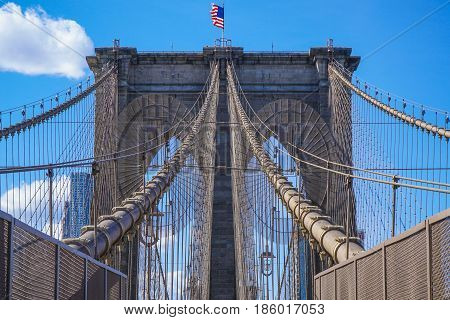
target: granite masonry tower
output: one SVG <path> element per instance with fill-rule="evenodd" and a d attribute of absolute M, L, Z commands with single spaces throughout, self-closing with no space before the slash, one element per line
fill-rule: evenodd
<path fill-rule="evenodd" d="M 232 199 L 232 186 L 230 168 L 230 127 L 227 100 L 226 59 L 232 59 L 240 82 L 249 101 L 258 114 L 269 120 L 268 126 L 275 128 L 298 120 L 290 115 L 293 108 L 308 108 L 313 112 L 320 115 L 320 121 L 326 124 L 327 130 L 333 130 L 335 120 L 327 102 L 329 98 L 328 63 L 329 53 L 326 47 L 312 48 L 307 52 L 246 52 L 240 47 L 205 47 L 200 52 L 138 52 L 135 48 L 121 47 L 116 49 L 110 48 L 96 48 L 96 55 L 88 58 L 89 67 L 97 74 L 110 61 L 115 59 L 119 61 L 118 81 L 117 132 L 116 150 L 135 145 L 139 137 L 139 125 L 142 121 L 155 127 L 155 136 L 164 131 L 173 119 L 167 112 L 158 112 L 158 106 L 167 106 L 169 111 L 174 106 L 188 109 L 192 106 L 208 77 L 211 61 L 218 59 L 220 63 L 220 95 L 217 113 L 216 154 L 216 164 L 214 189 L 210 270 L 210 299 L 236 299 L 235 252 Z M 140 183 L 141 172 L 121 169 L 119 162 L 117 185 L 110 188 L 119 199 L 129 196 Z M 320 204 L 324 202 L 324 177 L 315 175 L 313 172 L 302 177 L 308 193 L 313 201 Z M 334 48 L 334 58 L 352 71 L 358 66 L 359 58 L 351 56 L 351 48 Z M 335 153 L 333 141 L 323 141 L 324 152 L 328 152 L 331 159 Z M 142 111 L 150 103 L 155 104 L 155 113 L 144 115 Z M 301 146 L 303 142 L 286 134 L 286 140 Z M 282 123 L 270 123 L 273 114 L 281 115 Z M 140 158 L 123 160 L 139 164 Z M 130 168 L 132 163 L 127 163 L 125 167 Z M 136 277 L 136 270 L 131 274 Z"/>

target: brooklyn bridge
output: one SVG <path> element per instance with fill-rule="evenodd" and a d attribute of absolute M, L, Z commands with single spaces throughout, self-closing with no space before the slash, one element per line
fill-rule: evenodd
<path fill-rule="evenodd" d="M 361 60 L 348 48 L 328 46 L 312 48 L 304 52 L 248 52 L 225 41 L 197 52 L 142 52 L 115 43 L 114 47 L 99 48 L 86 60 L 95 77 L 51 96 L 0 113 L 0 299 L 415 299 L 450 299 L 449 113 L 394 95 L 353 75 Z"/>

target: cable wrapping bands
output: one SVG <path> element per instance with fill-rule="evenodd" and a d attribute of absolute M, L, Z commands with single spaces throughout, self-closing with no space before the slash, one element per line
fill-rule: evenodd
<path fill-rule="evenodd" d="M 362 91 L 355 86 L 331 64 L 329 66 L 329 71 L 330 75 L 335 74 L 340 81 L 346 86 L 371 104 L 393 116 L 401 120 L 409 123 L 433 134 L 437 134 L 441 137 L 450 138 L 450 131 L 443 128 L 439 128 L 438 126 L 416 118 L 412 116 L 406 114 L 381 102 Z"/>
<path fill-rule="evenodd" d="M 108 79 L 110 75 L 117 71 L 117 67 L 113 66 L 107 71 L 101 77 L 96 83 L 92 85 L 77 95 L 73 98 L 39 115 L 34 116 L 21 122 L 2 129 L 0 131 L 0 138 L 7 137 L 15 133 L 23 131 L 28 128 L 44 122 L 52 118 L 66 110 L 70 108 L 88 96 L 104 82 Z"/>
<path fill-rule="evenodd" d="M 209 109 L 213 94 L 216 94 L 215 90 L 218 79 L 218 66 L 216 63 L 212 69 L 211 83 L 208 90 L 206 98 L 191 129 L 179 147 L 170 161 L 147 183 L 145 187 L 141 187 L 134 195 L 134 197 L 123 200 L 122 207 L 114 208 L 111 216 L 105 216 L 101 218 L 98 227 L 97 239 L 95 239 L 95 234 L 92 227 L 85 228 L 86 231 L 78 238 L 70 239 L 65 239 L 64 242 L 75 248 L 93 257 L 101 257 L 108 253 L 111 249 L 124 235 L 133 230 L 152 206 L 158 203 L 162 196 L 183 166 L 186 159 L 192 151 L 191 146 L 195 138 L 198 134 L 204 122 Z M 97 254 L 95 254 L 95 242 L 97 247 Z"/>
<path fill-rule="evenodd" d="M 277 167 L 264 150 L 242 106 L 238 97 L 232 71 L 232 67 L 228 63 L 227 70 L 227 79 L 229 84 L 230 106 L 230 111 L 236 114 L 238 119 L 241 124 L 252 151 L 267 176 L 276 190 L 278 195 L 290 212 L 294 215 L 296 219 L 321 248 L 330 255 L 335 263 L 341 262 L 347 259 L 347 253 L 346 246 L 342 246 L 342 239 L 347 236 L 341 231 L 341 227 L 333 225 L 326 216 L 322 215 L 320 207 L 310 205 L 311 201 L 301 197 L 297 191 L 284 175 L 280 174 Z M 348 257 L 350 258 L 364 250 L 360 244 L 350 239 L 349 246 Z"/>

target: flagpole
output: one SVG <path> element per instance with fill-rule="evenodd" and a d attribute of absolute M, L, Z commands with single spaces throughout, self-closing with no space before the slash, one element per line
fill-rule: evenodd
<path fill-rule="evenodd" d="M 225 13 L 224 6 L 224 1 L 222 1 L 223 12 L 224 16 L 223 18 L 224 22 L 222 32 L 222 46 L 225 47 L 224 31 L 225 27 L 225 15 L 224 11 Z"/>

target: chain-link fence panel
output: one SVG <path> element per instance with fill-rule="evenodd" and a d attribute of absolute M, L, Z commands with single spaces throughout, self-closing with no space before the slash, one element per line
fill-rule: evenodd
<path fill-rule="evenodd" d="M 121 288 L 120 293 L 122 301 L 123 300 L 127 300 L 128 298 L 127 290 L 128 286 L 128 282 L 127 278 L 122 278 L 121 281 Z"/>
<path fill-rule="evenodd" d="M 356 261 L 357 271 L 357 299 L 366 300 L 377 300 L 384 299 L 384 290 L 383 267 L 383 255 L 381 250 L 378 250 L 362 259 Z"/>
<path fill-rule="evenodd" d="M 9 259 L 9 250 L 10 242 L 9 244 L 10 234 L 10 224 L 8 221 L 0 219 L 0 300 L 7 299 L 8 295 L 8 279 L 9 275 L 8 271 Z"/>
<path fill-rule="evenodd" d="M 11 299 L 43 299 L 47 300 L 55 298 L 55 283 L 56 277 L 55 273 L 56 267 L 56 246 L 52 243 L 46 241 L 16 225 L 14 228 L 13 242 L 14 254 L 12 286 Z"/>
<path fill-rule="evenodd" d="M 423 299 L 427 299 L 427 290 L 428 286 L 427 279 L 427 259 L 425 229 L 404 239 L 386 246 L 386 275 L 387 299 L 394 300 L 402 300 L 411 299 L 416 300 Z"/>
<path fill-rule="evenodd" d="M 449 256 L 450 248 L 450 218 L 446 218 L 446 219 L 431 225 L 432 253 L 431 257 L 432 281 L 432 295 L 433 299 L 441 299 L 450 300 L 450 254 Z"/>
<path fill-rule="evenodd" d="M 120 276 L 110 271 L 107 271 L 107 286 L 108 284 L 107 291 L 108 294 L 107 299 L 110 300 L 119 300 L 121 299 L 120 292 Z"/>
<path fill-rule="evenodd" d="M 433 216 L 403 233 L 386 241 L 381 244 L 346 261 L 332 267 L 315 276 L 314 287 L 315 299 L 348 299 L 371 300 L 391 299 L 400 300 L 411 299 L 415 300 L 428 299 L 450 299 L 450 208 Z"/>
<path fill-rule="evenodd" d="M 355 276 L 355 269 L 354 271 L 355 263 L 347 264 L 347 265 L 336 270 L 336 291 L 337 299 L 344 300 L 351 300 L 356 299 Z"/>
<path fill-rule="evenodd" d="M 88 292 L 88 300 L 105 300 L 105 273 L 104 269 L 88 261 L 87 277 L 88 285 L 87 284 Z"/>
<path fill-rule="evenodd" d="M 321 280 L 321 287 L 320 285 L 321 293 L 321 299 L 324 300 L 332 300 L 336 299 L 335 294 L 335 276 L 334 271 L 323 276 Z"/>
<path fill-rule="evenodd" d="M 125 275 L 104 264 L 97 261 L 71 248 L 65 244 L 30 227 L 7 214 L 0 211 L 0 299 L 47 299 L 77 300 L 88 299 L 127 299 L 127 279 Z"/>
<path fill-rule="evenodd" d="M 60 261 L 59 284 L 59 299 L 66 300 L 80 300 L 84 299 L 85 295 L 85 288 L 84 281 L 85 283 L 84 268 L 84 261 L 81 257 L 77 256 L 66 250 L 61 249 L 60 254 Z"/>

